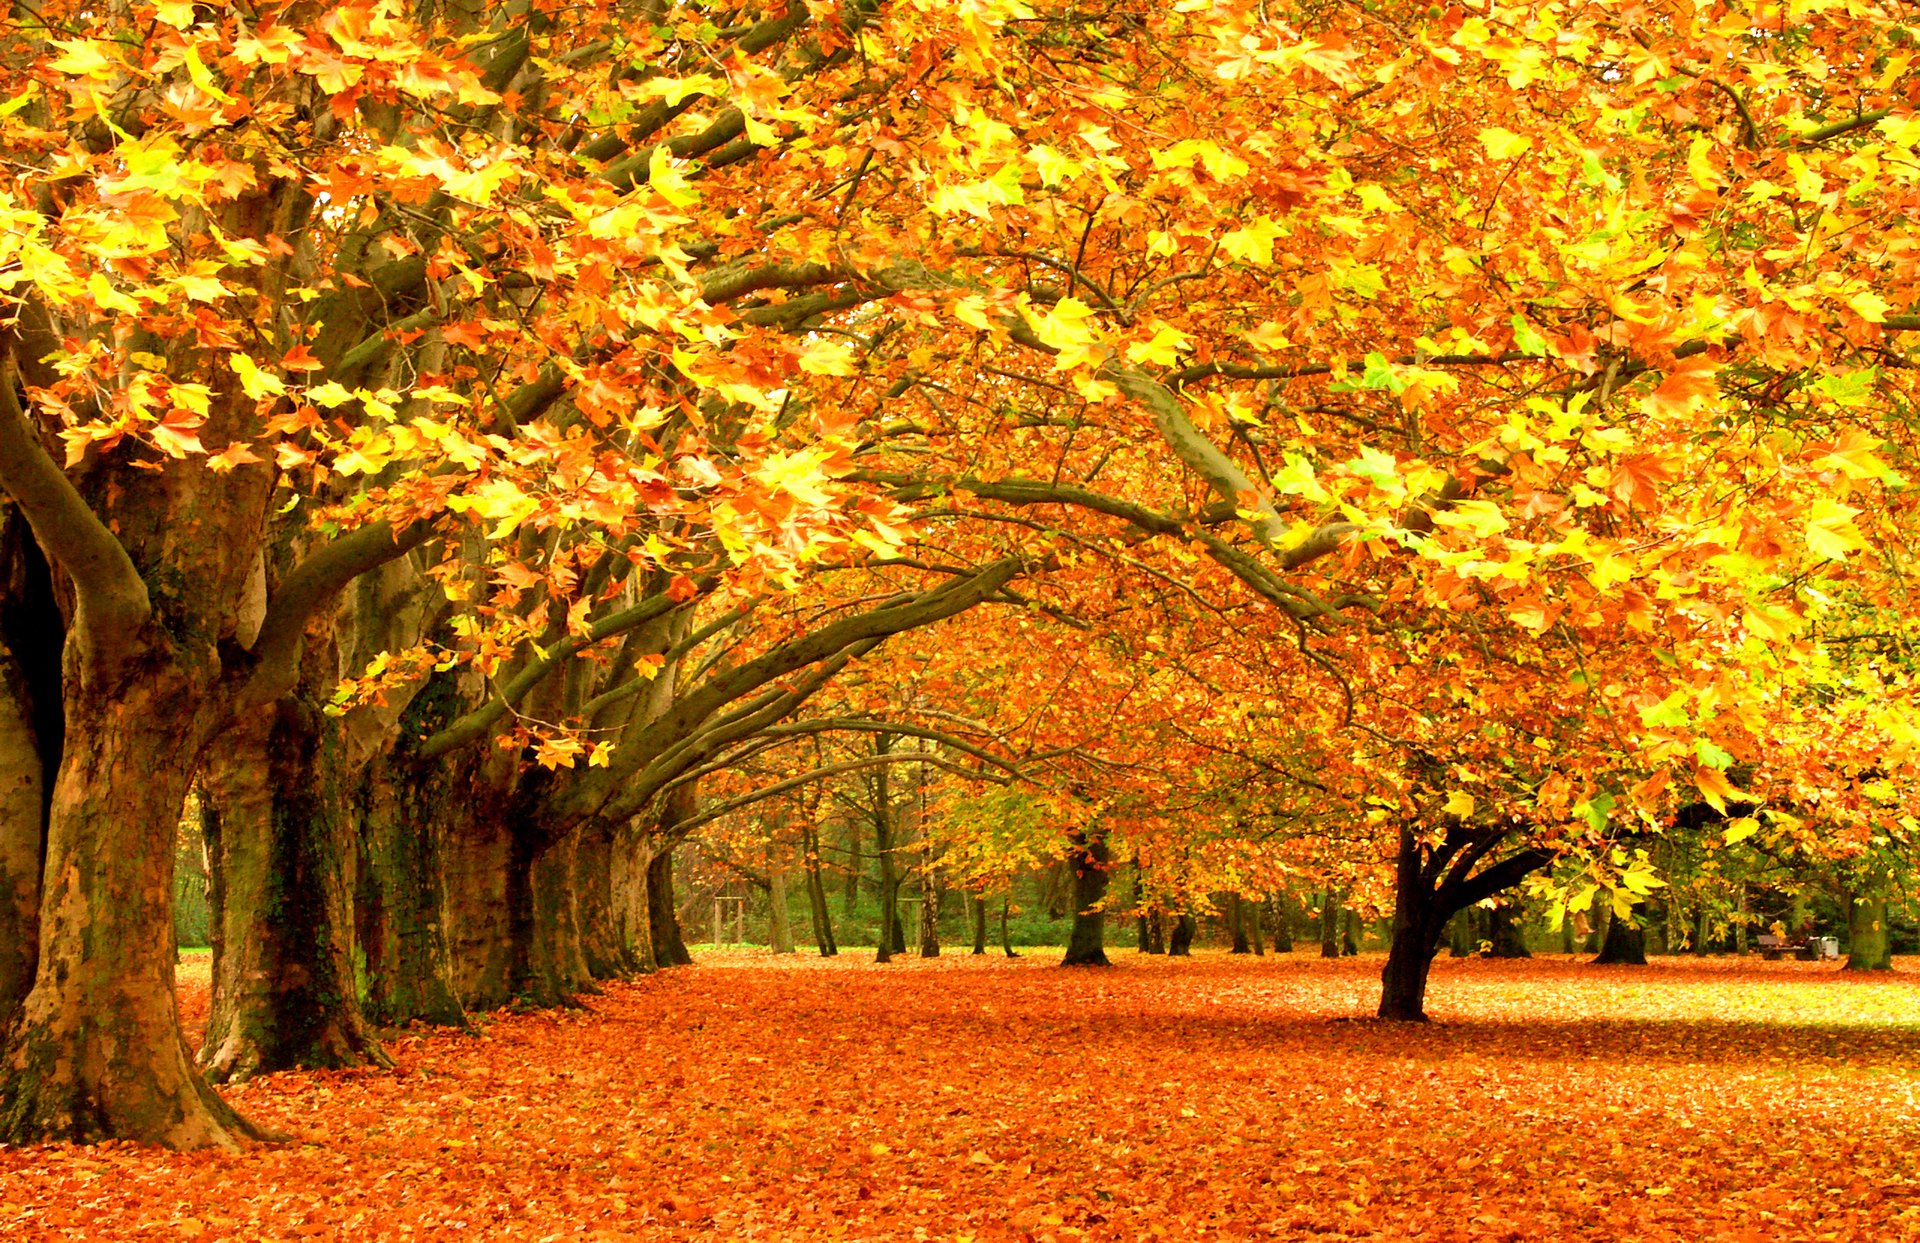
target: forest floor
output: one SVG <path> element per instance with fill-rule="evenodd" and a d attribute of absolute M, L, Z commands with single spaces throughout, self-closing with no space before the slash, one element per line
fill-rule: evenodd
<path fill-rule="evenodd" d="M 1851 978 L 1829 964 L 1667 959 L 1645 968 L 1597 968 L 1567 958 L 1436 963 L 1427 1027 L 1371 1021 L 1381 960 L 1203 953 L 1186 962 L 1121 953 L 1113 970 L 1059 970 L 1057 953 L 870 963 L 736 951 L 607 991 L 580 1010 L 485 1017 L 478 1033 L 395 1033 L 396 1071 L 267 1075 L 228 1092 L 242 1111 L 298 1138 L 236 1155 L 177 1154 L 125 1145 L 0 1150 L 0 1239 L 77 1239 L 1138 1240 L 1291 1239 L 1920 1240 L 1920 960 L 1889 977 Z M 205 1015 L 205 959 L 182 966 L 182 1011 L 191 1031 Z"/>

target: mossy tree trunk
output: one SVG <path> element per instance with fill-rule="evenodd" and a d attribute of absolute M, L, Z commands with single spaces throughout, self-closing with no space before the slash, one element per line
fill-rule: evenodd
<path fill-rule="evenodd" d="M 446 873 L 442 854 L 452 808 L 472 806 L 471 756 L 419 763 L 402 754 L 388 753 L 369 766 L 358 783 L 360 836 L 355 903 L 356 941 L 361 958 L 361 998 L 364 1011 L 373 1022 L 396 1025 L 414 1021 L 464 1027 L 467 1020 L 455 986 L 446 926 Z"/>
<path fill-rule="evenodd" d="M 355 829 L 343 784 L 349 780 L 337 725 L 303 689 L 283 697 L 270 711 L 225 731 L 211 752 L 202 783 L 202 826 L 211 865 L 209 899 L 213 970 L 212 1004 L 198 1062 L 214 1082 L 235 1081 L 275 1070 L 392 1065 L 361 1011 L 354 971 Z"/>
<path fill-rule="evenodd" d="M 1885 897 L 1854 897 L 1849 905 L 1849 953 L 1843 969 L 1859 971 L 1887 971 L 1893 968 L 1887 923 L 1888 901 Z"/>
<path fill-rule="evenodd" d="M 136 1139 L 177 1148 L 235 1147 L 262 1134 L 222 1101 L 193 1065 L 177 1021 L 172 913 L 174 840 L 196 759 L 206 740 L 201 687 L 157 656 L 124 679 L 101 679 L 67 693 L 65 743 L 49 816 L 35 981 L 15 1014 L 0 1073 L 0 1141 Z"/>

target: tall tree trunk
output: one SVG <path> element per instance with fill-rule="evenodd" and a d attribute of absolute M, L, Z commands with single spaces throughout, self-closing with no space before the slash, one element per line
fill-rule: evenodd
<path fill-rule="evenodd" d="M 1356 956 L 1360 951 L 1361 922 L 1357 910 L 1348 907 L 1343 914 L 1340 952 L 1342 956 Z"/>
<path fill-rule="evenodd" d="M 860 887 L 864 869 L 862 854 L 861 825 L 857 816 L 845 817 L 847 870 L 844 876 L 842 917 L 852 921 L 858 914 Z"/>
<path fill-rule="evenodd" d="M 893 832 L 889 765 L 881 764 L 875 769 L 871 787 L 873 798 L 873 822 L 877 860 L 880 916 L 876 962 L 886 963 L 897 952 L 904 952 L 904 942 L 897 910 L 898 879 L 892 851 Z M 885 757 L 891 750 L 892 736 L 881 732 L 874 737 L 874 754 Z"/>
<path fill-rule="evenodd" d="M 1629 919 L 1615 917 L 1609 920 L 1605 937 L 1598 956 L 1593 960 L 1595 964 L 1631 965 L 1646 965 L 1645 930 L 1643 926 Z"/>
<path fill-rule="evenodd" d="M 1242 896 L 1237 893 L 1227 893 L 1221 905 L 1231 944 L 1230 953 L 1237 955 L 1251 954 L 1252 950 L 1245 924 L 1245 905 Z"/>
<path fill-rule="evenodd" d="M 1191 955 L 1191 947 L 1198 928 L 1197 921 L 1193 915 L 1183 912 L 1176 917 L 1174 925 L 1169 936 L 1167 952 L 1170 957 L 1185 957 Z"/>
<path fill-rule="evenodd" d="M 573 1004 L 578 994 L 597 991 L 587 967 L 581 943 L 577 897 L 573 885 L 575 846 L 580 829 L 555 833 L 517 818 L 512 831 L 507 880 L 507 905 L 511 946 L 510 990 L 513 1001 L 542 1009 Z"/>
<path fill-rule="evenodd" d="M 263 1133 L 225 1104 L 193 1066 L 177 1020 L 172 912 L 174 841 L 194 766 L 205 740 L 201 689 L 154 654 L 145 667 L 107 687 L 97 678 L 67 690 L 64 747 L 49 818 L 35 981 L 8 1036 L 0 1077 L 0 1141 L 136 1139 L 177 1148 L 234 1147 Z"/>
<path fill-rule="evenodd" d="M 631 972 L 643 974 L 658 969 L 659 964 L 654 950 L 648 899 L 648 871 L 652 856 L 651 838 L 630 821 L 612 836 L 610 855 L 612 910 L 618 943 Z"/>
<path fill-rule="evenodd" d="M 7 1030 L 33 985 L 38 955 L 38 935 L 49 801 L 59 765 L 64 727 L 61 685 L 61 657 L 65 626 L 54 598 L 49 569 L 25 520 L 9 508 L 0 521 L 0 686 L 0 1034 Z"/>
<path fill-rule="evenodd" d="M 1423 873 L 1423 859 L 1415 833 L 1409 828 L 1401 829 L 1396 864 L 1395 906 L 1388 958 L 1382 973 L 1382 993 L 1377 1016 L 1387 1020 L 1425 1022 L 1424 998 L 1432 960 L 1445 924 L 1454 912 L 1436 902 L 1432 879 Z"/>
<path fill-rule="evenodd" d="M 925 764 L 919 766 L 921 814 L 921 893 L 919 937 L 919 955 L 923 958 L 937 957 L 940 952 L 938 925 L 943 898 L 935 862 L 934 848 L 926 813 Z"/>
<path fill-rule="evenodd" d="M 26 686 L 16 674 L 10 651 L 0 651 L 0 1032 L 4 1031 L 31 989 L 35 974 L 45 831 L 45 770 Z"/>
<path fill-rule="evenodd" d="M 820 845 L 817 826 L 810 811 L 803 825 L 803 842 L 809 910 L 814 939 L 821 957 L 837 957 L 837 947 L 824 882 L 819 854 Z"/>
<path fill-rule="evenodd" d="M 1320 957 L 1325 958 L 1336 958 L 1340 956 L 1339 930 L 1340 926 L 1340 894 L 1330 886 L 1321 896 L 1320 919 Z"/>
<path fill-rule="evenodd" d="M 1157 910 L 1150 913 L 1148 917 L 1146 953 L 1153 955 L 1164 955 L 1168 953 L 1166 919 L 1165 913 Z"/>
<path fill-rule="evenodd" d="M 618 841 L 624 830 L 594 818 L 581 826 L 574 843 L 571 883 L 575 892 L 580 945 L 586 967 L 592 980 L 625 979 L 641 970 L 625 934 L 625 926 L 619 907 L 621 896 L 615 891 L 625 872 L 617 863 Z"/>
<path fill-rule="evenodd" d="M 1494 907 L 1489 913 L 1489 940 L 1491 944 L 1490 956 L 1496 958 L 1511 959 L 1525 959 L 1531 956 L 1514 915 L 1514 908 L 1503 903 Z"/>
<path fill-rule="evenodd" d="M 1264 899 L 1250 900 L 1241 897 L 1241 917 L 1242 927 L 1247 936 L 1254 956 L 1262 956 L 1265 952 L 1264 938 L 1261 922 Z"/>
<path fill-rule="evenodd" d="M 972 955 L 985 955 L 987 934 L 986 903 L 983 896 L 970 892 L 967 897 L 968 908 L 972 932 Z"/>
<path fill-rule="evenodd" d="M 1072 848 L 1066 860 L 1072 870 L 1074 914 L 1064 966 L 1106 966 L 1110 963 L 1104 952 L 1104 902 L 1109 882 L 1110 852 L 1105 828 L 1071 831 L 1068 836 Z"/>
<path fill-rule="evenodd" d="M 769 857 L 768 870 L 770 914 L 769 938 L 772 952 L 778 955 L 795 954 L 788 899 L 786 870 L 778 854 L 780 848 L 776 843 Z"/>
<path fill-rule="evenodd" d="M 684 941 L 678 917 L 673 877 L 673 846 L 657 842 L 648 873 L 648 893 L 651 934 L 657 962 L 662 967 L 691 965 L 692 959 Z"/>
<path fill-rule="evenodd" d="M 1273 933 L 1272 944 L 1275 953 L 1291 953 L 1294 947 L 1293 919 L 1296 911 L 1296 905 L 1290 893 L 1276 894 L 1272 900 L 1272 921 Z"/>
<path fill-rule="evenodd" d="M 1888 900 L 1884 898 L 1856 898 L 1849 903 L 1849 954 L 1843 969 L 1861 971 L 1884 971 L 1893 969 L 1887 924 Z"/>
<path fill-rule="evenodd" d="M 212 750 L 202 786 L 202 824 L 211 865 L 210 937 L 213 948 L 212 1005 L 198 1061 L 214 1082 L 234 1081 L 282 1069 L 392 1065 L 361 1011 L 354 971 L 355 835 L 343 786 L 348 779 L 337 726 L 306 693 L 284 696 L 270 712 L 227 730 Z"/>
<path fill-rule="evenodd" d="M 466 1016 L 455 989 L 446 930 L 445 872 L 442 866 L 442 847 L 450 808 L 467 806 L 472 793 L 470 756 L 449 757 L 449 761 L 420 763 L 390 753 L 370 764 L 359 780 L 360 848 L 355 906 L 356 938 L 365 965 L 361 1005 L 375 1023 L 398 1024 L 414 1021 L 465 1027 Z"/>

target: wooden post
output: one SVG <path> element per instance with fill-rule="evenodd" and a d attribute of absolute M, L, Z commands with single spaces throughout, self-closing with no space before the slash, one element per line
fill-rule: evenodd
<path fill-rule="evenodd" d="M 722 935 L 722 909 L 723 899 L 716 895 L 714 900 L 713 935 L 713 944 L 715 949 L 720 948 Z"/>

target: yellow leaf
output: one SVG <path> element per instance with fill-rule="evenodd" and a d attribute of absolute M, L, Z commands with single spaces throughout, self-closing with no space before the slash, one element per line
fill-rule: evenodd
<path fill-rule="evenodd" d="M 248 356 L 243 354 L 229 355 L 229 367 L 240 379 L 243 390 L 247 396 L 256 400 L 286 393 L 286 385 L 280 377 L 264 371 Z"/>
<path fill-rule="evenodd" d="M 814 374 L 834 376 L 850 376 L 856 374 L 851 347 L 840 342 L 822 338 L 810 342 L 797 358 L 798 365 L 804 371 Z"/>
<path fill-rule="evenodd" d="M 665 145 L 661 144 L 654 147 L 649 160 L 648 184 L 673 206 L 687 206 L 697 201 L 699 196 L 685 177 L 673 167 L 675 163 Z"/>
<path fill-rule="evenodd" d="M 1815 555 L 1832 560 L 1844 560 L 1849 554 L 1867 548 L 1867 542 L 1853 521 L 1860 511 L 1828 498 L 1822 498 L 1812 507 L 1804 532 L 1806 543 Z"/>
<path fill-rule="evenodd" d="M 1728 822 L 1724 835 L 1725 844 L 1732 845 L 1755 835 L 1758 830 L 1758 822 L 1751 817 L 1740 817 Z"/>
<path fill-rule="evenodd" d="M 1478 139 L 1491 157 L 1496 160 L 1506 160 L 1531 148 L 1533 140 L 1530 136 L 1519 134 L 1501 127 L 1490 127 L 1479 132 Z"/>
<path fill-rule="evenodd" d="M 233 97 L 224 91 L 215 83 L 209 70 L 201 58 L 197 46 L 189 45 L 184 58 L 189 75 L 195 86 L 208 96 L 222 103 L 233 103 Z"/>
<path fill-rule="evenodd" d="M 1727 810 L 1727 799 L 1741 797 L 1742 792 L 1733 786 L 1721 772 L 1713 768 L 1695 764 L 1693 776 L 1695 784 L 1706 802 L 1724 816 Z"/>
<path fill-rule="evenodd" d="M 1221 249 L 1232 259 L 1260 266 L 1269 266 L 1273 260 L 1273 242 L 1285 232 L 1270 216 L 1263 214 L 1246 226 L 1229 232 L 1220 239 Z"/>
<path fill-rule="evenodd" d="M 75 77 L 105 80 L 113 78 L 122 67 L 117 57 L 108 55 L 112 45 L 95 40 L 79 39 L 68 40 L 56 39 L 51 41 L 54 47 L 62 50 L 62 55 L 49 62 L 48 69 Z"/>
<path fill-rule="evenodd" d="M 1887 313 L 1891 305 L 1887 300 L 1870 291 L 1864 291 L 1852 295 L 1847 300 L 1848 306 L 1868 322 L 1879 323 L 1885 322 Z"/>
<path fill-rule="evenodd" d="M 112 287 L 103 274 L 97 271 L 88 278 L 87 290 L 97 307 L 103 311 L 112 311 L 130 314 L 140 314 L 140 304 L 133 298 Z"/>
<path fill-rule="evenodd" d="M 1164 324 L 1150 341 L 1130 343 L 1125 352 L 1128 360 L 1135 363 L 1152 363 L 1162 366 L 1173 366 L 1178 360 L 1177 351 L 1187 346 L 1191 340 L 1189 335 Z"/>
<path fill-rule="evenodd" d="M 1798 628 L 1798 619 L 1785 609 L 1772 605 L 1750 605 L 1743 611 L 1742 619 L 1747 632 L 1768 642 L 1785 642 L 1792 639 Z"/>
<path fill-rule="evenodd" d="M 1474 813 L 1476 802 L 1471 795 L 1461 791 L 1451 791 L 1443 808 L 1448 815 L 1463 820 L 1470 818 Z"/>

